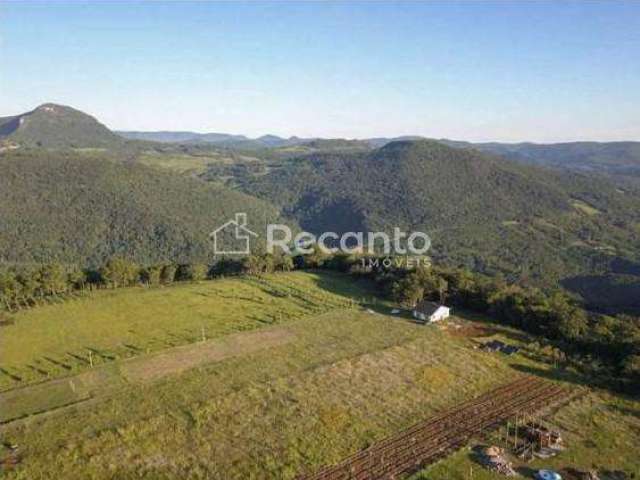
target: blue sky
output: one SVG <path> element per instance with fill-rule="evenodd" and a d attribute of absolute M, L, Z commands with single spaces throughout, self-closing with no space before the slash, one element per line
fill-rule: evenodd
<path fill-rule="evenodd" d="M 36 3 L 4 1 L 0 3 L 0 115 L 17 114 L 49 101 L 70 105 L 92 114 L 112 128 L 135 130 L 186 130 L 242 133 L 255 136 L 267 133 L 304 136 L 365 137 L 411 134 L 478 141 L 640 140 L 640 2 L 400 2 L 244 3 L 170 2 Z"/>

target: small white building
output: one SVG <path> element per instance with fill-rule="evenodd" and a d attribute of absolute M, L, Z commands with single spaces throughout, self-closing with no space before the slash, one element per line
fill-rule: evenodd
<path fill-rule="evenodd" d="M 440 321 L 449 317 L 450 315 L 450 308 L 430 301 L 423 300 L 418 302 L 414 308 L 413 313 L 414 318 L 424 321 L 426 323 L 432 323 Z"/>

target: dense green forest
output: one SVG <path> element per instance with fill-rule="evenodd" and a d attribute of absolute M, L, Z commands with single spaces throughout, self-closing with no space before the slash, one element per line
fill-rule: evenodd
<path fill-rule="evenodd" d="M 406 141 L 392 143 L 371 153 L 312 155 L 290 164 L 290 168 L 276 170 L 245 182 L 242 188 L 279 206 L 285 214 L 295 217 L 304 229 L 314 232 L 329 230 L 340 232 L 352 230 L 390 231 L 395 225 L 408 231 L 417 230 L 429 232 L 435 245 L 430 253 L 434 260 L 489 274 L 502 273 L 524 282 L 555 284 L 561 279 L 584 273 L 602 273 L 610 271 L 610 264 L 620 258 L 636 260 L 640 247 L 640 197 L 622 192 L 609 182 L 586 174 L 563 172 L 522 165 L 472 150 L 454 149 L 432 141 Z"/>
<path fill-rule="evenodd" d="M 595 174 L 584 171 L 594 162 L 619 167 L 635 166 L 636 145 L 632 142 L 543 145 L 468 144 L 463 142 L 433 141 L 408 137 L 400 141 L 281 138 L 269 135 L 253 140 L 238 135 L 161 132 L 157 135 L 133 135 L 134 141 L 117 136 L 94 118 L 69 107 L 46 104 L 24 114 L 0 119 L 0 172 L 0 261 L 7 263 L 62 262 L 85 266 L 99 265 L 112 256 L 122 254 L 138 262 L 210 262 L 214 257 L 207 233 L 237 212 L 246 212 L 255 230 L 263 230 L 265 222 L 284 217 L 295 230 L 298 222 L 304 229 L 317 234 L 324 232 L 415 230 L 427 232 L 434 242 L 430 254 L 436 263 L 491 275 L 502 274 L 510 281 L 547 288 L 561 286 L 581 298 L 589 308 L 605 312 L 638 312 L 637 293 L 640 280 L 640 190 L 629 175 Z M 582 172 L 526 165 L 512 161 L 576 168 Z M 182 143 L 156 143 L 147 139 L 158 137 Z M 617 266 L 625 262 L 630 267 L 620 270 Z M 480 153 L 479 148 L 499 155 Z"/>
<path fill-rule="evenodd" d="M 142 263 L 169 260 L 176 262 L 209 261 L 213 258 L 213 246 L 207 234 L 240 212 L 247 213 L 250 227 L 257 231 L 264 231 L 266 223 L 280 221 L 276 209 L 263 201 L 239 192 L 141 165 L 111 161 L 97 154 L 89 156 L 76 153 L 38 150 L 18 150 L 0 156 L 0 257 L 3 262 L 45 262 L 57 261 L 85 266 L 98 265 L 114 254 L 122 254 Z"/>

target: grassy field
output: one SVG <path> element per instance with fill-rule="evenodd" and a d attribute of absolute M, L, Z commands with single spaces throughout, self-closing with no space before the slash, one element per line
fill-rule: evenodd
<path fill-rule="evenodd" d="M 209 165 L 214 164 L 219 164 L 230 165 L 238 163 L 255 162 L 262 162 L 259 158 L 246 156 L 235 153 L 217 152 L 212 152 L 207 155 L 171 154 L 160 154 L 156 152 L 151 152 L 140 155 L 137 160 L 141 163 L 147 165 L 171 170 L 183 174 L 200 174 L 206 172 Z"/>
<path fill-rule="evenodd" d="M 353 298 L 362 298 L 367 292 L 344 278 L 292 273 L 268 276 L 261 280 L 253 278 L 226 279 L 192 284 L 179 284 L 166 288 L 135 288 L 96 292 L 92 296 L 24 311 L 11 316 L 12 324 L 1 327 L 2 355 L 0 361 L 0 389 L 5 390 L 36 381 L 41 381 L 74 374 L 89 368 L 91 362 L 97 365 L 202 340 L 203 335 L 210 339 L 236 332 L 252 330 L 349 305 Z M 327 284 L 321 289 L 319 283 Z"/>
<path fill-rule="evenodd" d="M 206 343 L 191 343 L 126 360 L 120 358 L 77 374 L 106 376 L 76 385 L 77 401 L 69 406 L 6 424 L 3 428 L 3 442 L 16 445 L 20 464 L 6 472 L 6 479 L 64 478 L 103 479 L 166 478 L 241 479 L 258 478 L 289 479 L 304 470 L 331 463 L 454 404 L 509 381 L 523 372 L 555 376 L 553 367 L 542 362 L 545 352 L 521 332 L 455 318 L 444 328 L 414 324 L 407 316 L 389 315 L 389 306 L 379 301 L 365 309 L 351 307 L 351 299 L 360 300 L 370 292 L 339 275 L 293 273 L 260 280 L 228 280 L 154 290 L 111 291 L 92 300 L 117 309 L 113 295 L 140 295 L 140 307 L 160 314 L 178 299 L 184 301 L 204 289 L 217 298 L 219 331 Z M 640 443 L 639 403 L 594 393 L 558 411 L 557 417 L 572 448 L 553 461 L 590 467 L 589 452 L 602 447 L 601 457 L 629 472 L 638 466 L 632 445 Z M 474 467 L 474 478 L 489 478 L 464 450 L 416 477 L 432 479 L 467 478 L 469 465 Z M 524 347 L 523 353 L 510 357 L 475 350 L 476 338 L 500 338 Z M 43 395 L 42 384 L 4 392 L 18 397 L 33 388 L 28 396 L 13 403 L 34 406 Z M 286 321 L 256 322 L 248 317 L 258 316 L 268 307 L 271 315 L 287 307 L 293 314 Z M 190 321 L 188 308 L 168 314 L 177 330 Z M 577 441 L 571 436 L 584 424 L 600 434 Z M 203 361 L 194 361 L 188 369 L 163 371 L 167 364 L 176 366 L 208 352 Z M 143 378 L 130 375 L 130 363 L 140 362 Z M 227 301 L 237 304 L 234 309 L 224 310 Z M 149 315 L 146 320 L 150 330 L 155 317 Z M 57 382 L 68 383 L 70 376 L 53 382 Z M 132 298 L 126 308 L 136 308 Z M 45 314 L 34 310 L 27 315 Z M 173 303 L 165 299 L 175 294 Z"/>

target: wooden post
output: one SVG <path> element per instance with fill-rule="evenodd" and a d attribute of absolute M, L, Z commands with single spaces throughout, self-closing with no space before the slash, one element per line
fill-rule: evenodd
<path fill-rule="evenodd" d="M 92 352 L 90 349 L 89 354 L 89 359 L 90 367 L 93 368 L 94 364 L 93 366 Z"/>
<path fill-rule="evenodd" d="M 201 333 L 203 343 L 205 341 L 206 341 L 205 329 L 203 325 L 201 328 Z"/>
<path fill-rule="evenodd" d="M 505 444 L 507 447 L 508 449 L 509 443 L 509 429 L 510 423 L 507 419 L 506 430 Z"/>
<path fill-rule="evenodd" d="M 518 431 L 518 416 L 516 412 L 515 421 L 514 440 L 514 451 L 517 447 Z"/>

